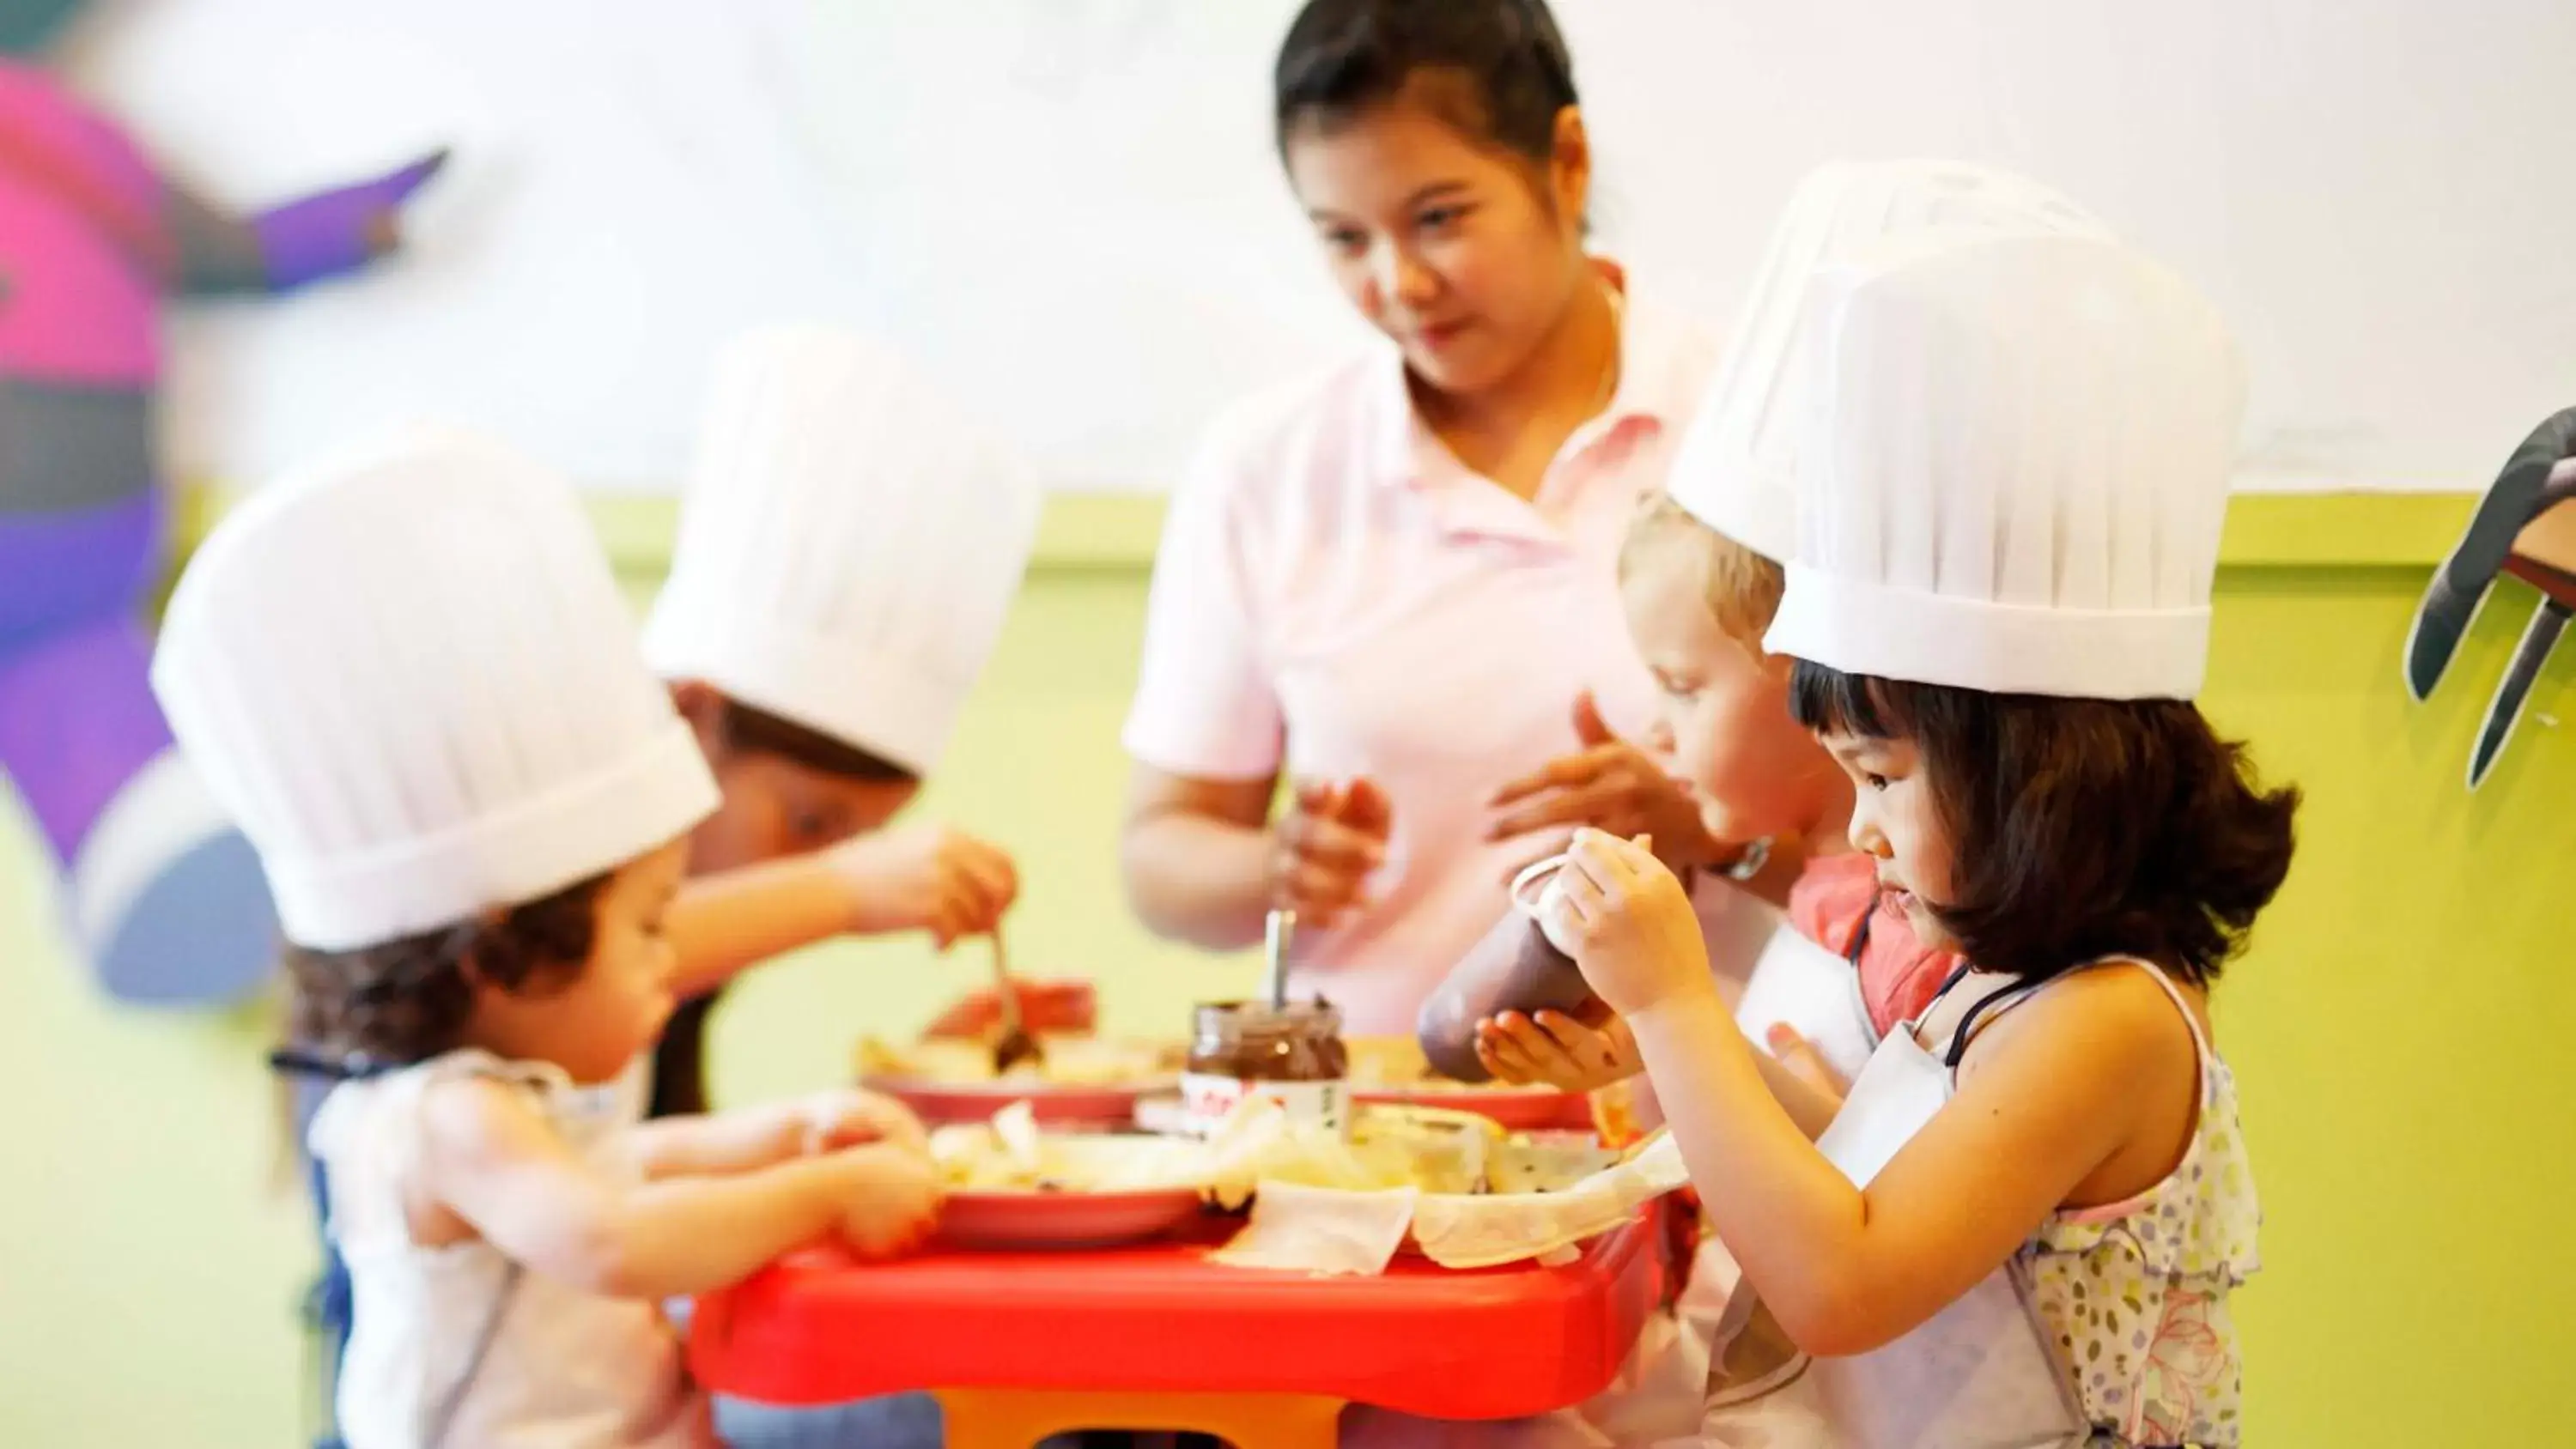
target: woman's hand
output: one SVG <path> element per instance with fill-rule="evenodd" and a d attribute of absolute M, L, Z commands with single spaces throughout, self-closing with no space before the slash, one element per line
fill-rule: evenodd
<path fill-rule="evenodd" d="M 1657 854 L 1675 869 L 1722 863 L 1734 853 L 1706 832 L 1697 803 L 1651 754 L 1610 731 L 1589 691 L 1577 697 L 1573 718 L 1578 750 L 1498 789 L 1487 802 L 1496 813 L 1487 830 L 1487 841 L 1501 841 L 1544 834 L 1549 848 L 1531 850 L 1528 860 L 1544 859 L 1572 830 L 1586 826 L 1625 838 L 1646 835 L 1655 841 Z"/>
<path fill-rule="evenodd" d="M 1290 804 L 1273 825 L 1267 882 L 1270 906 L 1296 911 L 1301 927 L 1328 927 L 1365 900 L 1366 879 L 1383 863 L 1391 828 L 1391 804 L 1384 790 L 1364 778 L 1345 782 L 1303 781 L 1293 787 Z"/>

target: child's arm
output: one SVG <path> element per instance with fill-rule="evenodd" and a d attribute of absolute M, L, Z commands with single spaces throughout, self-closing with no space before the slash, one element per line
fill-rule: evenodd
<path fill-rule="evenodd" d="M 927 929 L 942 949 L 959 938 L 989 933 L 1017 897 L 1017 871 L 1004 851 L 961 832 L 934 826 L 890 833 L 864 835 L 825 850 L 702 877 L 686 884 L 671 908 L 667 929 L 680 963 L 677 988 L 682 997 L 702 994 L 761 961 L 840 934 L 880 934 Z"/>
<path fill-rule="evenodd" d="M 925 1152 L 926 1136 L 917 1118 L 899 1103 L 876 1094 L 844 1089 L 737 1111 L 649 1120 L 620 1134 L 619 1150 L 640 1176 L 650 1179 L 739 1173 L 772 1165 L 797 1156 L 884 1141 Z"/>
<path fill-rule="evenodd" d="M 590 1292 L 653 1299 L 726 1287 L 786 1252 L 838 1231 L 866 1251 L 897 1251 L 926 1232 L 936 1213 L 937 1180 L 924 1158 L 891 1142 L 791 1160 L 734 1175 L 674 1178 L 632 1186 L 612 1179 L 573 1154 L 517 1088 L 484 1079 L 465 1079 L 434 1085 L 424 1097 L 425 1146 L 421 1186 L 515 1262 Z"/>
<path fill-rule="evenodd" d="M 2177 1024 L 2159 989 L 2136 972 L 2073 979 L 2001 1021 L 1985 1037 L 1955 1096 L 1862 1190 L 1816 1151 L 1803 1125 L 1776 1100 L 1761 1064 L 1711 987 L 1697 932 L 1677 883 L 1640 848 L 1590 832 L 1578 842 L 1561 924 L 1574 933 L 1586 978 L 1628 1017 L 1663 1109 L 1718 1233 L 1784 1329 L 1808 1352 L 1839 1355 L 1868 1351 L 1919 1325 L 1999 1266 L 2139 1127 L 2141 1106 L 2174 1077 Z M 2197 1070 L 2186 1039 L 2180 1070 Z"/>

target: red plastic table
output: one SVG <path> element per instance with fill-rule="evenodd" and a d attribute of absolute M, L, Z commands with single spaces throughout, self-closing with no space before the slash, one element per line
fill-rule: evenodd
<path fill-rule="evenodd" d="M 692 1366 L 703 1384 L 728 1395 L 777 1404 L 817 1404 L 929 1389 L 943 1401 L 950 1445 L 971 1449 L 1025 1449 L 1051 1434 L 1079 1428 L 1174 1429 L 1215 1433 L 1242 1449 L 1326 1449 L 1349 1402 L 1447 1419 L 1504 1419 L 1574 1406 L 1609 1386 L 1669 1282 L 1660 1208 L 1588 1245 L 1575 1263 L 1456 1272 L 1404 1257 L 1383 1276 L 1329 1278 L 1227 1267 L 1206 1260 L 1233 1223 L 1154 1245 L 1079 1253 L 934 1253 L 866 1266 L 833 1249 L 803 1252 L 698 1305 L 691 1325 Z"/>

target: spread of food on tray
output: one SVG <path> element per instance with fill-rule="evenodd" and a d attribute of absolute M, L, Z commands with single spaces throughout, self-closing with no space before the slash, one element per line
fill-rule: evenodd
<path fill-rule="evenodd" d="M 1015 1103 L 984 1123 L 943 1125 L 930 1138 L 949 1195 L 942 1233 L 954 1244 L 993 1247 L 1090 1247 L 1154 1237 L 1205 1213 L 1252 1210 L 1252 1221 L 1220 1257 L 1232 1262 L 1324 1272 L 1375 1272 L 1408 1246 L 1443 1266 L 1468 1267 L 1546 1257 L 1627 1221 L 1646 1199 L 1679 1184 L 1677 1156 L 1665 1175 L 1656 1148 L 1620 1154 L 1576 1133 L 1510 1133 L 1482 1115 L 1420 1108 L 1364 1105 L 1343 1133 L 1296 1121 L 1277 1104 L 1256 1096 L 1241 1103 L 1216 1132 L 1203 1137 L 1043 1130 L 1027 1103 Z M 1346 1223 L 1355 1212 L 1370 1217 L 1372 1241 L 1399 1225 L 1384 1255 L 1349 1254 Z"/>
<path fill-rule="evenodd" d="M 1225 1084 L 1269 1081 L 1274 1096 L 1297 1090 L 1279 1085 L 1286 1080 L 1332 1081 L 1345 1102 L 1434 1105 L 1481 1113 L 1515 1129 L 1582 1129 L 1594 1122 L 1584 1098 L 1549 1087 L 1461 1083 L 1438 1075 L 1410 1037 L 1334 1037 L 1333 1052 L 1276 1049 L 1278 1037 L 1247 1026 L 1234 1003 L 1201 1009 L 1234 1014 L 1205 1022 L 1197 1040 L 1178 1041 L 1052 1034 L 1038 1036 L 1043 1055 L 997 1072 L 990 1040 L 971 1037 L 932 1038 L 898 1044 L 870 1036 L 859 1043 L 855 1065 L 862 1084 L 901 1100 L 933 1124 L 980 1121 L 1011 1101 L 1028 1100 L 1041 1122 L 1116 1127 L 1154 1116 L 1156 1104 L 1175 1126 L 1184 1114 L 1179 1098 L 1198 1097 L 1188 1111 L 1204 1131 L 1242 1092 Z M 1213 1042 L 1208 1033 L 1230 1029 L 1235 1035 Z"/>
<path fill-rule="evenodd" d="M 1339 1012 L 1325 1001 L 1252 1000 L 1205 1003 L 1194 1010 L 1186 1042 L 1043 1034 L 1036 1054 L 997 1053 L 991 1035 L 932 1038 L 900 1046 L 870 1038 L 857 1051 L 862 1081 L 909 1104 L 935 1127 L 930 1144 L 947 1192 L 941 1234 L 954 1245 L 988 1248 L 1098 1247 L 1149 1239 L 1211 1214 L 1251 1212 L 1217 1256 L 1221 1261 L 1310 1272 L 1376 1273 L 1407 1251 L 1449 1268 L 1552 1258 L 1632 1218 L 1641 1204 L 1684 1182 L 1677 1153 L 1660 1137 L 1643 1143 L 1584 1096 L 1545 1088 L 1463 1083 L 1441 1077 L 1413 1038 L 1344 1038 Z"/>

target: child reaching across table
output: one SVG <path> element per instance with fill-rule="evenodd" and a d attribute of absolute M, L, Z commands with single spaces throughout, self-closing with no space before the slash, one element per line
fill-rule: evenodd
<path fill-rule="evenodd" d="M 719 810 L 690 834 L 689 882 L 673 915 L 683 1002 L 654 1053 L 652 1115 L 706 1110 L 705 1035 L 723 983 L 751 965 L 830 936 L 926 931 L 939 947 L 996 930 L 1020 888 L 1014 861 L 998 846 L 940 823 L 888 829 L 941 763 L 958 715 L 996 644 L 1033 546 L 1041 501 L 1032 472 L 905 359 L 869 337 L 837 327 L 810 324 L 759 328 L 734 339 L 718 356 L 667 580 L 641 638 L 643 653 L 696 733 L 723 794 Z M 1034 1030 L 1087 1029 L 1094 1007 L 1088 983 L 1024 983 L 1018 993 Z M 940 1026 L 971 1026 L 999 1005 L 980 993 Z"/>
<path fill-rule="evenodd" d="M 690 1383 L 660 1301 L 732 1283 L 795 1246 L 837 1235 L 867 1254 L 899 1251 L 927 1231 L 939 1196 L 916 1122 L 891 1102 L 840 1092 L 766 1110 L 636 1127 L 602 1088 L 651 1044 L 672 1007 L 673 949 L 662 931 L 682 870 L 685 836 L 717 799 L 697 743 L 636 655 L 622 603 L 570 488 L 505 451 L 462 440 L 421 437 L 265 489 L 214 532 L 174 594 L 153 675 L 182 747 L 259 850 L 289 936 L 297 1052 L 347 1076 L 323 1104 L 310 1139 L 328 1173 L 331 1232 L 349 1261 L 360 1306 L 337 1398 L 353 1446 L 715 1443 L 704 1397 Z"/>

